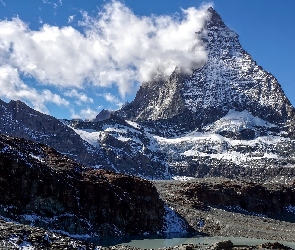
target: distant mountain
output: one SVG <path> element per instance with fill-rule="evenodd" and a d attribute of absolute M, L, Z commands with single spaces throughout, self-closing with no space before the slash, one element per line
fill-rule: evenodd
<path fill-rule="evenodd" d="M 41 113 L 29 107 L 21 101 L 10 101 L 8 104 L 0 100 L 0 133 L 13 136 L 20 137 L 51 146 L 61 153 L 65 154 L 78 162 L 90 165 L 104 166 L 104 168 L 108 168 L 109 164 L 107 159 L 99 147 L 94 147 L 83 140 L 69 127 L 54 117 Z"/>

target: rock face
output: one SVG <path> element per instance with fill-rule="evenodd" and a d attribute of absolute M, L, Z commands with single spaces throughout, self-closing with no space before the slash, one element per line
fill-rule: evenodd
<path fill-rule="evenodd" d="M 271 183 L 262 185 L 253 182 L 235 181 L 222 178 L 203 178 L 201 179 L 192 179 L 184 181 L 155 181 L 154 183 L 161 197 L 169 207 L 171 207 L 184 218 L 192 229 L 210 236 L 237 237 L 265 239 L 270 240 L 294 242 L 295 232 L 294 221 L 295 223 L 294 183 L 280 185 Z M 276 216 L 277 212 L 281 216 Z"/>
<path fill-rule="evenodd" d="M 79 250 L 81 249 L 88 250 L 92 250 L 96 249 L 95 245 L 88 242 L 84 242 L 68 237 L 59 234 L 55 232 L 54 233 L 50 231 L 35 227 L 21 224 L 13 222 L 7 222 L 3 220 L 0 220 L 0 249 L 44 249 L 48 250 L 51 249 L 55 250 L 62 249 L 69 249 L 73 250 L 75 249 Z"/>
<path fill-rule="evenodd" d="M 185 75 L 177 68 L 167 80 L 147 82 L 143 84 L 137 94 L 134 101 L 117 112 L 122 117 L 147 124 L 155 129 L 155 133 L 167 136 L 195 130 L 201 131 L 203 127 L 223 117 L 231 110 L 242 111 L 246 110 L 254 115 L 277 125 L 284 126 L 294 115 L 294 109 L 285 95 L 280 85 L 274 76 L 262 69 L 241 46 L 237 34 L 226 26 L 220 17 L 213 9 L 209 8 L 207 13 L 211 16 L 204 27 L 204 31 L 197 34 L 203 39 L 208 55 L 208 60 L 204 66 L 193 71 L 192 75 Z"/>
<path fill-rule="evenodd" d="M 96 117 L 94 120 L 94 121 L 99 122 L 104 120 L 109 119 L 112 113 L 113 112 L 111 112 L 107 110 L 103 109 Z"/>
<path fill-rule="evenodd" d="M 166 156 L 162 153 L 154 150 L 153 143 L 154 140 L 152 136 L 146 133 L 144 129 L 134 123 L 126 121 L 116 115 L 111 114 L 109 119 L 103 120 L 99 122 L 94 121 L 92 122 L 85 122 L 79 121 L 73 122 L 69 122 L 69 126 L 73 128 L 82 138 L 90 143 L 94 146 L 98 145 L 108 158 L 110 163 L 116 171 L 132 175 L 136 175 L 143 176 L 150 179 L 161 179 L 165 178 L 165 171 L 166 165 L 163 163 Z M 93 131 L 90 133 L 86 132 L 88 131 Z"/>
<path fill-rule="evenodd" d="M 162 79 L 149 82 L 143 83 L 136 95 L 134 101 L 114 113 L 126 119 L 132 120 L 143 124 L 153 129 L 154 132 L 160 135 L 171 136 L 171 132 L 173 129 L 173 133 L 182 134 L 195 128 L 197 125 L 192 117 L 192 114 L 185 104 L 182 93 L 183 84 L 187 76 L 182 73 L 180 69 L 176 69 L 167 80 Z"/>
<path fill-rule="evenodd" d="M 108 168 L 107 160 L 98 147 L 93 147 L 89 144 L 81 139 L 73 130 L 54 117 L 43 114 L 29 107 L 21 101 L 10 101 L 8 104 L 0 100 L 0 133 L 6 134 L 12 136 L 20 137 L 51 146 L 60 152 L 67 155 L 78 162 L 89 165 L 100 165 Z"/>
<path fill-rule="evenodd" d="M 295 186 L 291 184 L 290 185 L 272 184 L 266 184 L 262 185 L 253 183 L 233 181 L 224 181 L 219 183 L 210 182 L 192 183 L 187 184 L 183 182 L 183 187 L 182 194 L 198 204 L 202 204 L 203 207 L 207 206 L 220 207 L 227 209 L 243 212 L 249 212 L 255 214 L 260 214 L 270 216 L 281 213 L 289 206 L 295 206 Z"/>
<path fill-rule="evenodd" d="M 20 222 L 77 235 L 111 236 L 129 234 L 137 234 L 147 232 L 154 232 L 162 230 L 164 210 L 163 202 L 159 199 L 157 191 L 150 182 L 141 179 L 103 170 L 96 170 L 87 168 L 60 154 L 55 150 L 42 144 L 37 144 L 27 140 L 0 135 L 0 170 L 1 174 L 0 183 L 0 194 L 1 214 L 5 217 L 9 217 Z"/>

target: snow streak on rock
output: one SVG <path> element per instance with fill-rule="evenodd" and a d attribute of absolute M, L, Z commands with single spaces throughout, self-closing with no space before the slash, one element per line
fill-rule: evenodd
<path fill-rule="evenodd" d="M 168 234 L 171 233 L 186 234 L 187 232 L 187 226 L 186 222 L 182 217 L 181 219 L 180 215 L 175 212 L 172 207 L 165 206 L 165 209 L 166 213 L 164 219 L 164 225 L 163 232 Z"/>

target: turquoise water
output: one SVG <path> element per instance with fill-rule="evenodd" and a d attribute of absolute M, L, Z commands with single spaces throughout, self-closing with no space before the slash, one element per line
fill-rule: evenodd
<path fill-rule="evenodd" d="M 102 241 L 92 241 L 99 245 L 105 246 L 120 245 L 125 245 L 148 249 L 153 248 L 160 248 L 179 245 L 184 244 L 195 244 L 210 245 L 215 242 L 227 240 L 231 240 L 235 245 L 248 245 L 246 246 L 256 245 L 268 242 L 277 242 L 274 240 L 271 241 L 269 240 L 253 239 L 241 237 L 210 237 L 194 236 L 194 237 L 186 235 L 186 237 L 180 237 L 176 235 L 174 238 L 172 234 L 165 238 L 158 235 L 146 235 L 148 236 L 125 237 L 115 238 L 109 239 L 105 239 Z M 295 242 L 289 242 L 279 241 L 280 243 L 292 248 L 295 249 Z"/>
<path fill-rule="evenodd" d="M 142 248 L 161 248 L 171 246 L 175 246 L 183 244 L 190 244 L 188 243 L 195 244 L 210 245 L 215 242 L 226 240 L 230 240 L 236 245 L 248 245 L 246 246 L 256 245 L 268 242 L 275 242 L 277 241 L 272 241 L 256 239 L 243 238 L 231 237 L 196 237 L 192 238 L 182 238 L 160 239 L 152 239 L 136 240 L 132 240 L 128 242 L 124 242 L 120 244 L 127 245 Z M 281 243 L 285 245 L 294 249 L 295 249 L 295 242 L 290 242 L 278 241 Z"/>

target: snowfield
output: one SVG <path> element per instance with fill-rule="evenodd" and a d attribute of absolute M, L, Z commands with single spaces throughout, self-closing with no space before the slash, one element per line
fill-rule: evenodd
<path fill-rule="evenodd" d="M 204 132 L 195 131 L 179 136 L 171 138 L 167 138 L 151 134 L 141 126 L 134 122 L 126 121 L 130 126 L 124 126 L 120 124 L 106 125 L 102 127 L 103 131 L 97 131 L 89 129 L 74 129 L 77 134 L 84 140 L 94 146 L 99 147 L 104 146 L 113 151 L 119 157 L 123 157 L 123 154 L 127 154 L 122 148 L 116 147 L 116 144 L 110 145 L 105 145 L 104 140 L 108 135 L 115 139 L 126 144 L 126 148 L 129 147 L 128 156 L 133 157 L 139 154 L 147 155 L 152 161 L 161 163 L 166 169 L 165 176 L 172 179 L 168 172 L 168 165 L 188 164 L 187 159 L 194 161 L 198 161 L 203 158 L 208 158 L 230 162 L 237 165 L 242 165 L 246 163 L 248 167 L 251 162 L 256 162 L 274 159 L 275 160 L 283 160 L 284 158 L 277 150 L 278 146 L 286 144 L 292 143 L 291 139 L 276 135 L 271 134 L 263 136 L 259 136 L 251 140 L 237 140 L 224 137 L 217 133 L 225 130 L 235 132 L 244 129 L 254 129 L 258 127 L 272 128 L 277 126 L 252 115 L 246 111 L 239 112 L 231 109 L 223 118 L 204 128 Z M 165 158 L 157 156 L 159 152 L 167 156 Z M 289 159 L 295 159 L 292 155 Z M 292 167 L 292 163 L 287 166 Z"/>

